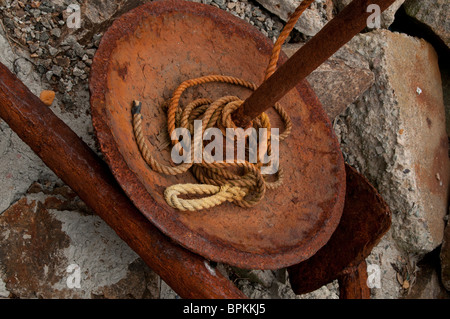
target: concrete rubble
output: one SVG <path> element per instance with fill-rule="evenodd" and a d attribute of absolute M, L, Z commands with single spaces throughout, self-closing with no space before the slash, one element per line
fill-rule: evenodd
<path fill-rule="evenodd" d="M 442 242 L 446 216 L 448 212 L 449 173 L 448 144 L 445 128 L 445 119 L 440 75 L 437 55 L 431 46 L 423 40 L 383 30 L 361 35 L 351 41 L 350 46 L 365 55 L 375 75 L 375 84 L 348 108 L 345 113 L 336 119 L 335 129 L 339 137 L 346 161 L 351 165 L 358 168 L 375 186 L 389 205 L 393 213 L 393 224 L 390 232 L 373 252 L 370 261 L 379 264 L 396 264 L 398 260 L 388 260 L 396 255 L 399 260 L 407 258 L 418 260 L 440 246 Z M 395 283 L 396 271 L 388 267 L 383 278 L 389 278 L 390 284 Z M 383 297 L 387 297 L 383 292 L 377 291 Z"/>
<path fill-rule="evenodd" d="M 396 10 L 403 10 L 429 28 L 448 45 L 448 1 L 427 1 L 403 0 L 396 2 L 382 17 L 380 30 L 366 29 L 309 76 L 308 80 L 327 111 L 339 140 L 346 162 L 364 174 L 383 196 L 393 212 L 393 226 L 367 259 L 368 265 L 376 265 L 380 271 L 380 285 L 371 289 L 373 298 L 450 298 L 450 243 L 448 226 L 450 170 L 448 138 L 446 131 L 444 102 L 448 87 L 444 77 L 449 74 L 432 45 L 426 40 L 387 30 L 394 23 Z M 11 130 L 4 121 L 0 120 L 0 284 L 0 298 L 180 298 L 158 276 L 97 217 L 40 160 Z M 90 65 L 103 33 L 117 16 L 147 1 L 142 0 L 102 1 L 41 1 L 39 6 L 33 1 L 0 0 L 0 60 L 38 96 L 45 90 L 55 91 L 55 99 L 49 107 L 75 131 L 92 149 L 100 155 L 91 123 L 88 84 Z M 340 298 L 337 280 L 309 294 L 296 296 L 290 287 L 285 268 L 275 271 L 243 270 L 219 263 L 216 268 L 228 277 L 250 298 L 293 298 L 332 299 Z M 253 25 L 269 38 L 275 40 L 288 16 L 299 2 L 292 0 L 194 0 L 225 10 Z M 284 48 L 286 54 L 290 56 L 350 2 L 346 0 L 318 0 L 309 8 Z M 74 3 L 80 5 L 84 14 L 84 28 L 72 30 L 66 26 L 67 6 Z M 80 270 L 80 288 L 76 287 L 76 269 Z M 33 21 L 34 29 L 26 21 Z"/>

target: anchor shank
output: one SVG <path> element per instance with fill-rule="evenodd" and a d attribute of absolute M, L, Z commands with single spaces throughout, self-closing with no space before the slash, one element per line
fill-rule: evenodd
<path fill-rule="evenodd" d="M 272 106 L 330 57 L 362 30 L 367 26 L 368 19 L 376 13 L 369 5 L 378 5 L 380 9 L 380 14 L 390 6 L 395 0 L 354 0 L 340 13 L 332 20 L 324 26 L 320 32 L 311 39 L 303 46 L 270 77 L 260 85 L 233 115 L 233 118 L 237 126 L 245 127 L 254 119 L 266 110 Z"/>

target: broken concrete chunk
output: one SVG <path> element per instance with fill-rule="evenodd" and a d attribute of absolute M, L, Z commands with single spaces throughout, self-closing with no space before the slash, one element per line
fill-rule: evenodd
<path fill-rule="evenodd" d="M 15 57 L 9 42 L 2 28 L 0 28 L 0 63 L 4 64 L 11 72 L 13 69 L 13 64 Z"/>
<path fill-rule="evenodd" d="M 393 213 L 393 237 L 397 244 L 406 251 L 422 255 L 432 250 L 442 243 L 444 227 L 444 217 L 447 213 L 450 171 L 441 79 L 438 64 L 438 57 L 432 46 L 423 40 L 384 30 L 379 30 L 356 37 L 351 41 L 350 46 L 366 57 L 375 75 L 375 84 L 361 98 L 348 108 L 346 116 L 341 117 L 337 132 L 341 139 L 341 145 L 347 160 L 351 159 L 353 163 L 377 188 L 389 205 Z"/>
<path fill-rule="evenodd" d="M 304 34 L 308 36 L 313 36 L 318 33 L 321 29 L 326 23 L 326 15 L 325 10 L 321 10 L 317 8 L 317 4 L 313 4 L 308 10 L 307 8 L 296 24 L 295 29 Z M 274 0 L 257 0 L 265 9 L 272 13 L 276 15 L 281 19 L 286 22 L 289 18 L 290 14 L 294 12 L 300 2 L 295 0 L 284 0 L 280 1 Z M 317 1 L 321 4 L 325 1 Z"/>
<path fill-rule="evenodd" d="M 368 63 L 361 54 L 357 53 L 348 46 L 344 46 L 335 54 L 307 77 L 307 80 L 318 97 L 331 121 L 340 114 L 374 83 L 374 76 L 369 67 Z M 283 51 L 290 57 L 304 44 L 288 44 L 283 47 Z"/>

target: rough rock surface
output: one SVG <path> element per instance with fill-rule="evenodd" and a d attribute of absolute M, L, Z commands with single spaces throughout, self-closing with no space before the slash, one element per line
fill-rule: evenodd
<path fill-rule="evenodd" d="M 440 37 L 443 42 L 450 48 L 450 2 L 446 0 L 407 0 L 404 5 L 407 14 L 418 22 L 423 24 L 430 28 L 436 35 Z"/>
<path fill-rule="evenodd" d="M 341 139 L 341 144 L 349 164 L 356 166 L 378 189 L 393 210 L 393 236 L 399 245 L 407 252 L 419 254 L 430 252 L 442 242 L 444 226 L 444 217 L 447 213 L 448 202 L 449 172 L 448 144 L 445 128 L 445 121 L 441 82 L 436 53 L 430 45 L 424 41 L 404 35 L 385 31 L 378 31 L 356 37 L 351 45 L 358 51 L 366 56 L 375 74 L 376 82 L 362 97 L 349 108 L 346 116 L 339 119 L 342 125 L 338 129 Z"/>
<path fill-rule="evenodd" d="M 374 76 L 367 62 L 362 55 L 354 51 L 347 45 L 342 48 L 329 59 L 307 77 L 307 80 L 320 100 L 330 119 L 332 121 L 340 114 L 374 83 Z M 282 48 L 288 57 L 292 56 L 303 44 L 299 43 L 296 44 L 287 44 Z"/>
<path fill-rule="evenodd" d="M 2 271 L 0 275 L 0 296 L 7 297 L 35 298 L 159 298 L 159 279 L 117 235 L 98 217 L 93 215 L 67 186 L 34 183 L 27 194 L 0 215 L 0 264 Z M 79 270 L 78 285 L 71 285 L 72 280 L 76 284 L 76 266 Z"/>

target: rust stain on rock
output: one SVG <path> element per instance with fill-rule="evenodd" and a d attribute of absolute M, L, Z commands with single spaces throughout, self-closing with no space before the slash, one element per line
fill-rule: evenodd
<path fill-rule="evenodd" d="M 13 205 L 0 216 L 0 261 L 3 271 L 3 280 L 6 284 L 6 288 L 14 295 L 24 298 L 44 298 L 65 297 L 64 291 L 55 292 L 50 288 L 66 276 L 65 269 L 58 266 L 67 263 L 62 251 L 69 246 L 70 240 L 66 234 L 61 230 L 61 223 L 50 215 L 44 204 L 37 200 L 30 200 L 23 198 Z"/>

